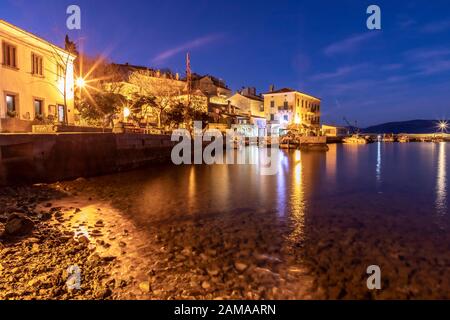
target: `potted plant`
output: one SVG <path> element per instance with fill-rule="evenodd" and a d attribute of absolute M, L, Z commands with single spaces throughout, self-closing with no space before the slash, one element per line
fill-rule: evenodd
<path fill-rule="evenodd" d="M 17 116 L 17 112 L 14 110 L 8 110 L 7 112 L 7 116 L 11 118 L 15 118 Z"/>

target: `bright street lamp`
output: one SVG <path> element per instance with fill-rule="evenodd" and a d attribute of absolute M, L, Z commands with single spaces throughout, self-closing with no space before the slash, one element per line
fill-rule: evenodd
<path fill-rule="evenodd" d="M 442 133 L 447 130 L 448 126 L 449 126 L 447 122 L 446 121 L 442 121 L 440 122 L 439 122 L 438 126 Z"/>
<path fill-rule="evenodd" d="M 123 110 L 123 114 L 125 119 L 126 119 L 130 116 L 131 112 L 129 108 L 127 107 L 126 106 Z"/>
<path fill-rule="evenodd" d="M 84 79 L 80 77 L 76 79 L 76 85 L 77 87 L 82 88 L 84 87 L 86 83 Z"/>

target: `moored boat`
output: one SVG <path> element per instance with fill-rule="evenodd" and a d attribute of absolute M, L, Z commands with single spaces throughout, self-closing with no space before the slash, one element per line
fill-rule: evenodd
<path fill-rule="evenodd" d="M 299 146 L 299 142 L 295 137 L 291 136 L 285 136 L 280 139 L 280 142 L 279 147 L 282 149 L 297 149 Z"/>
<path fill-rule="evenodd" d="M 356 134 L 349 137 L 344 138 L 343 141 L 344 144 L 367 144 L 369 143 L 367 139 L 357 134 Z"/>
<path fill-rule="evenodd" d="M 383 142 L 395 142 L 395 140 L 394 135 L 389 134 L 385 134 L 382 139 Z"/>

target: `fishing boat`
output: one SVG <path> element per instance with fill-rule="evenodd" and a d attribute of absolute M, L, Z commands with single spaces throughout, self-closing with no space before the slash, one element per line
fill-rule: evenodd
<path fill-rule="evenodd" d="M 349 137 L 344 138 L 343 141 L 344 144 L 367 144 L 369 143 L 367 139 L 363 137 L 358 134 L 356 134 Z"/>

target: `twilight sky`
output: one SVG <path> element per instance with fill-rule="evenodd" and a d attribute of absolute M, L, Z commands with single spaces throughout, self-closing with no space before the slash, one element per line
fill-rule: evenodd
<path fill-rule="evenodd" d="M 217 1 L 195 0 L 188 1 L 120 0 L 0 0 L 0 18 L 61 45 L 66 33 L 81 43 L 84 51 L 89 55 L 105 54 L 114 62 L 129 63 L 157 68 L 169 67 L 176 72 L 185 73 L 185 52 L 190 50 L 193 72 L 208 73 L 224 79 L 233 90 L 246 86 L 253 86 L 265 93 L 273 82 L 277 88 L 291 87 L 322 98 L 324 122 L 343 124 L 343 116 L 364 126 L 390 121 L 417 119 L 445 119 L 450 117 L 450 0 L 342 0 L 338 1 L 320 0 L 267 1 L 239 0 Z M 80 5 L 82 12 L 82 31 L 68 31 L 66 27 L 66 7 L 71 4 Z M 366 9 L 371 4 L 380 5 L 382 12 L 382 31 L 369 31 L 366 26 Z"/>

